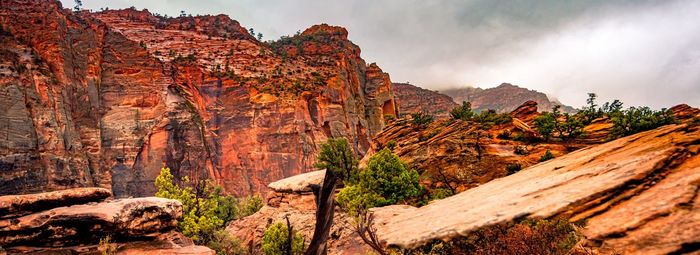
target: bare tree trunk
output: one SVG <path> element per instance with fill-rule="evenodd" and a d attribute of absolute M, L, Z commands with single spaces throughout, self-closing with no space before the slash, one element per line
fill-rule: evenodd
<path fill-rule="evenodd" d="M 337 178 L 333 172 L 327 169 L 324 179 L 323 184 L 317 195 L 317 200 L 316 223 L 313 236 L 310 242 L 308 249 L 306 250 L 305 255 L 323 255 L 327 254 L 327 241 L 333 222 L 335 202 L 334 197 L 337 182 Z"/>

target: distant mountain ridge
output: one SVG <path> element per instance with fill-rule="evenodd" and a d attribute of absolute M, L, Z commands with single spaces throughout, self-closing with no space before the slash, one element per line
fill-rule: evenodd
<path fill-rule="evenodd" d="M 510 112 L 527 101 L 531 100 L 537 102 L 538 106 L 538 111 L 550 111 L 556 105 L 562 105 L 562 112 L 576 112 L 575 108 L 570 106 L 564 105 L 556 100 L 552 100 L 544 93 L 538 91 L 520 87 L 509 83 L 503 83 L 497 87 L 484 89 L 476 87 L 467 87 L 444 90 L 440 92 L 451 97 L 455 103 L 460 103 L 464 101 L 471 102 L 472 108 L 478 111 L 492 109 L 498 112 Z"/>
<path fill-rule="evenodd" d="M 444 117 L 449 117 L 449 111 L 458 105 L 452 98 L 439 92 L 421 88 L 407 83 L 393 83 L 392 85 L 393 91 L 401 113 L 407 114 L 419 112 L 428 113 L 439 118 Z"/>

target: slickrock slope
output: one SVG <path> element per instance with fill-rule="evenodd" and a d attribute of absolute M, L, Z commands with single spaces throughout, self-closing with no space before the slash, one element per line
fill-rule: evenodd
<path fill-rule="evenodd" d="M 390 246 L 415 247 L 434 239 L 447 239 L 467 234 L 471 231 L 492 224 L 511 221 L 525 217 L 536 218 L 567 217 L 573 221 L 586 220 L 587 226 L 582 230 L 592 246 L 607 252 L 620 252 L 624 254 L 659 254 L 691 252 L 697 251 L 700 240 L 700 154 L 700 126 L 670 125 L 603 144 L 589 147 L 525 169 L 517 173 L 485 184 L 420 208 L 405 206 L 391 206 L 379 208 L 374 211 L 377 220 L 378 236 Z"/>
<path fill-rule="evenodd" d="M 459 88 L 445 90 L 440 92 L 453 98 L 456 103 L 460 103 L 464 101 L 471 102 L 473 109 L 481 111 L 482 110 L 492 109 L 502 113 L 512 111 L 525 102 L 530 100 L 535 102 L 539 105 L 540 111 L 551 111 L 552 107 L 556 105 L 562 105 L 562 112 L 575 112 L 576 110 L 572 107 L 563 105 L 556 101 L 550 100 L 544 93 L 519 87 L 508 83 L 504 83 L 496 87 L 484 89 L 471 87 Z"/>
<path fill-rule="evenodd" d="M 301 233 L 307 241 L 312 238 L 315 222 L 315 214 L 316 208 L 314 195 L 311 190 L 311 185 L 320 185 L 326 172 L 322 170 L 307 173 L 277 181 L 270 184 L 271 191 L 267 198 L 266 205 L 259 211 L 252 215 L 230 223 L 227 229 L 233 236 L 239 238 L 245 246 L 253 245 L 252 249 L 255 254 L 261 253 L 260 245 L 264 231 L 268 226 L 277 222 L 286 222 L 284 217 L 288 217 L 293 228 Z M 328 254 L 365 254 L 371 250 L 354 231 L 351 224 L 351 219 L 337 207 L 329 239 Z"/>
<path fill-rule="evenodd" d="M 421 112 L 431 114 L 438 118 L 446 118 L 450 116 L 449 113 L 454 107 L 459 106 L 449 96 L 441 94 L 438 92 L 425 89 L 406 83 L 393 83 L 393 91 L 402 114 Z"/>
<path fill-rule="evenodd" d="M 111 189 L 116 197 L 152 195 L 154 191 L 153 181 L 164 162 L 176 176 L 207 177 L 215 180 L 229 192 L 241 195 L 264 191 L 268 182 L 312 170 L 319 143 L 330 137 L 346 137 L 350 139 L 357 154 L 362 156 L 369 148 L 370 138 L 384 127 L 383 115 L 397 113 L 389 76 L 374 64 L 367 65 L 360 56 L 360 49 L 347 39 L 347 31 L 343 28 L 324 25 L 313 26 L 301 34 L 269 45 L 257 41 L 237 22 L 224 15 L 193 17 L 164 18 L 133 9 L 74 13 L 54 1 L 1 0 L 0 7 L 0 121 L 0 194 L 17 194 L 77 187 L 99 186 Z"/>
<path fill-rule="evenodd" d="M 11 253 L 28 253 L 37 252 L 45 254 L 97 253 L 99 240 L 109 235 L 121 254 L 132 254 L 136 251 L 142 251 L 142 254 L 165 252 L 169 254 L 214 254 L 211 250 L 205 247 L 195 246 L 190 240 L 179 233 L 173 231 L 177 223 L 177 219 L 182 216 L 182 206 L 179 201 L 154 197 L 122 199 L 106 201 L 101 201 L 110 195 L 108 190 L 100 188 L 77 188 L 53 192 L 21 195 L 0 196 L 0 207 L 4 212 L 9 210 L 9 214 L 4 214 L 0 220 L 0 246 Z"/>

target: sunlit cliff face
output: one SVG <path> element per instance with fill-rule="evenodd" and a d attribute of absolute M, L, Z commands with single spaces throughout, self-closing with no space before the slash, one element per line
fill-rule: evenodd
<path fill-rule="evenodd" d="M 264 35 L 264 40 L 275 39 L 282 35 L 293 34 L 299 29 L 321 22 L 343 26 L 352 31 L 350 39 L 363 47 L 363 57 L 372 62 L 377 61 L 398 83 L 407 81 L 432 89 L 471 85 L 482 87 L 491 87 L 507 82 L 550 93 L 565 104 L 577 106 L 583 104 L 587 92 L 596 92 L 605 100 L 618 98 L 630 105 L 650 105 L 654 107 L 667 107 L 679 102 L 687 102 L 694 106 L 700 104 L 700 73 L 696 72 L 700 67 L 700 24 L 695 20 L 700 14 L 700 0 L 654 1 L 589 1 L 583 2 L 553 1 L 531 1 L 505 4 L 486 0 L 464 1 L 353 1 L 349 2 L 287 1 L 202 1 L 195 3 L 188 1 L 101 1 L 85 1 L 85 8 L 125 8 L 132 6 L 177 17 L 182 9 L 193 14 L 211 14 L 226 13 Z M 73 6 L 73 1 L 63 0 L 64 6 Z"/>

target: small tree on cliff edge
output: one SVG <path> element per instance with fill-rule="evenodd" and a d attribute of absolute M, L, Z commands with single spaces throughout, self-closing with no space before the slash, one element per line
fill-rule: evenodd
<path fill-rule="evenodd" d="M 358 171 L 358 163 L 346 139 L 343 138 L 339 139 L 330 139 L 325 143 L 321 145 L 321 149 L 316 166 L 318 168 L 326 170 L 322 186 L 313 188 L 315 194 L 317 206 L 316 217 L 316 222 L 313 236 L 305 253 L 307 255 L 321 255 L 327 253 L 327 241 L 333 221 L 335 203 L 334 196 L 338 181 L 347 181 L 357 179 Z"/>

